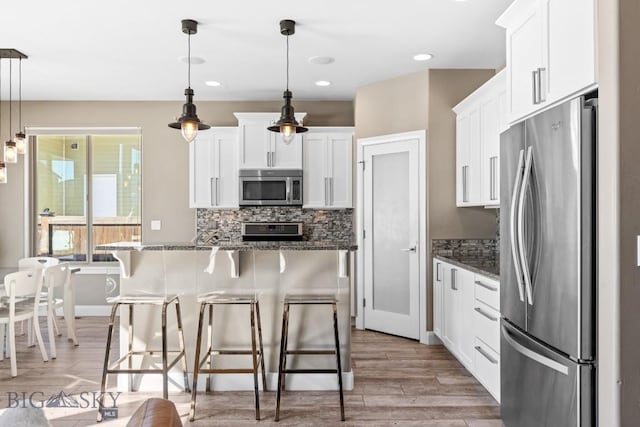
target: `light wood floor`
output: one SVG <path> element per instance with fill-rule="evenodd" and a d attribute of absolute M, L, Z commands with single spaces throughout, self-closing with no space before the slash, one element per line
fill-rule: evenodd
<path fill-rule="evenodd" d="M 338 396 L 336 392 L 285 392 L 282 399 L 281 422 L 274 424 L 275 391 L 261 394 L 262 421 L 254 421 L 253 396 L 252 392 L 224 392 L 199 395 L 196 422 L 190 423 L 187 419 L 190 397 L 184 393 L 174 393 L 169 396 L 175 403 L 185 426 L 219 425 L 223 426 L 268 425 L 293 426 L 423 426 L 501 427 L 498 404 L 444 347 L 422 345 L 414 341 L 369 331 L 352 331 L 352 351 L 355 389 L 345 393 L 347 422 L 339 423 Z M 75 347 L 63 337 L 57 338 L 58 358 L 47 363 L 42 362 L 37 348 L 26 348 L 26 337 L 19 337 L 17 345 L 18 377 L 11 379 L 8 360 L 0 361 L 0 411 L 7 407 L 12 392 L 28 398 L 31 393 L 35 402 L 62 391 L 78 399 L 80 392 L 98 391 L 105 346 L 107 318 L 79 318 L 77 322 L 80 347 Z M 91 408 L 44 408 L 52 426 L 86 426 L 95 424 L 96 409 Z M 148 397 L 158 397 L 158 394 L 138 393 L 125 393 L 118 398 L 119 419 L 101 423 L 105 426 L 124 426 L 135 409 Z M 65 325 L 60 320 L 62 331 Z"/>

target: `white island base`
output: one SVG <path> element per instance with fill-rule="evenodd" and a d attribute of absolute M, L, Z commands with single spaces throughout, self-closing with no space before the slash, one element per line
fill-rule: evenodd
<path fill-rule="evenodd" d="M 277 373 L 282 323 L 282 301 L 286 293 L 335 293 L 338 298 L 338 319 L 344 390 L 354 389 L 350 350 L 351 344 L 349 268 L 349 250 L 303 249 L 287 251 L 260 249 L 216 250 L 165 245 L 131 248 L 109 247 L 121 263 L 120 294 L 162 293 L 179 295 L 183 322 L 189 383 L 192 379 L 200 305 L 197 301 L 197 295 L 216 289 L 234 290 L 255 288 L 259 301 L 268 391 L 277 389 Z M 317 306 L 292 306 L 289 325 L 289 349 L 313 348 L 334 349 L 332 309 L 330 305 Z M 235 306 L 215 306 L 213 313 L 213 347 L 229 349 L 251 349 L 251 331 L 249 305 Z M 135 307 L 133 350 L 161 350 L 161 308 L 142 305 Z M 285 387 L 289 390 L 338 390 L 336 374 L 287 374 Z M 118 374 L 118 391 L 162 391 L 161 374 Z M 253 390 L 253 374 L 219 374 L 211 376 L 213 390 Z M 335 369 L 336 363 L 335 356 L 302 356 L 288 357 L 287 368 L 298 369 L 308 368 Z M 251 356 L 224 355 L 214 357 L 214 366 L 218 368 L 252 368 Z M 168 350 L 179 350 L 175 305 L 168 305 L 167 318 Z M 126 354 L 129 340 L 129 311 L 124 305 L 120 311 L 120 354 Z M 183 391 L 184 381 L 181 364 L 177 363 L 170 372 L 169 391 Z M 160 367 L 160 357 L 134 356 L 133 367 Z M 208 312 L 205 312 L 201 359 L 207 347 L 207 328 Z M 198 389 L 204 390 L 206 375 L 200 375 Z M 113 374 L 109 382 L 113 385 Z M 170 353 L 169 362 L 174 359 Z"/>

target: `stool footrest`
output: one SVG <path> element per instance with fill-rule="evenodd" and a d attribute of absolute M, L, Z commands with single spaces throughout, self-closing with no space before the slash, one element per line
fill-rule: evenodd
<path fill-rule="evenodd" d="M 284 354 L 291 355 L 335 355 L 337 351 L 333 350 L 317 350 L 310 349 L 306 350 L 287 350 Z"/>
<path fill-rule="evenodd" d="M 212 355 L 251 355 L 253 354 L 252 350 L 220 350 L 212 349 L 207 352 L 205 352 L 205 354 Z M 258 349 L 257 354 L 260 354 L 260 351 Z"/>
<path fill-rule="evenodd" d="M 304 374 L 336 374 L 339 372 L 335 369 L 286 369 L 282 371 L 283 373 Z"/>
<path fill-rule="evenodd" d="M 140 369 L 118 368 L 114 368 L 121 364 L 131 356 L 127 354 L 111 364 L 107 369 L 107 373 L 162 373 L 163 369 L 159 368 L 149 369 Z M 185 356 L 184 350 L 180 351 L 167 351 L 168 354 L 178 354 L 171 362 L 167 364 L 167 369 L 171 369 L 181 358 Z M 132 352 L 131 355 L 142 354 L 146 354 L 149 352 Z"/>
<path fill-rule="evenodd" d="M 215 369 L 205 369 L 203 368 L 199 370 L 198 374 L 245 374 L 254 372 L 252 368 L 243 368 L 245 369 L 237 368 Z"/>

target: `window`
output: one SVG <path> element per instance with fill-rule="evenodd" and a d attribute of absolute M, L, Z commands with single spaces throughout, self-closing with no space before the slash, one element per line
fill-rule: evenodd
<path fill-rule="evenodd" d="M 31 136 L 33 198 L 32 203 L 33 254 L 40 256 L 52 256 L 66 261 L 83 262 L 115 261 L 109 252 L 96 250 L 96 245 L 121 241 L 141 241 L 141 136 L 139 128 L 95 129 L 74 129 L 30 128 L 27 133 Z"/>

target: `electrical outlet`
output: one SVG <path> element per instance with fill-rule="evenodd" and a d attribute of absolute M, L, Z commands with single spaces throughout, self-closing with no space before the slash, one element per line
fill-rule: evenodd
<path fill-rule="evenodd" d="M 162 230 L 161 229 L 161 220 L 151 220 L 150 225 L 151 230 L 156 231 Z"/>

